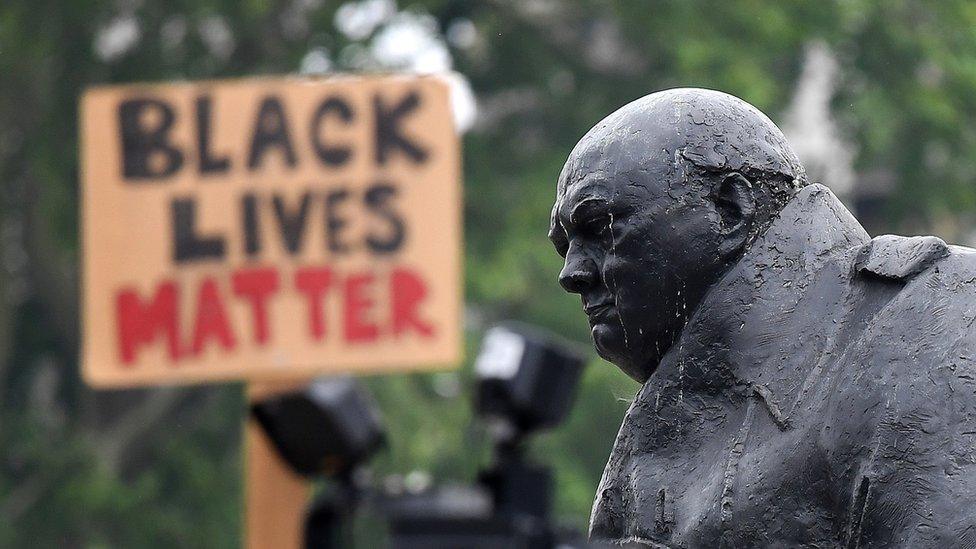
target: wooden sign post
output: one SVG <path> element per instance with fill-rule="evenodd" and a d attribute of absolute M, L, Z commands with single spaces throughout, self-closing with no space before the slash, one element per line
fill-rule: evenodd
<path fill-rule="evenodd" d="M 308 481 L 294 473 L 278 456 L 271 442 L 254 419 L 250 418 L 245 421 L 245 494 L 245 549 L 260 549 L 277 547 L 288 548 L 303 547 L 303 521 L 305 509 L 309 501 L 310 487 Z M 254 402 L 273 395 L 299 388 L 304 383 L 290 382 L 256 382 L 248 384 L 248 402 Z"/>
<path fill-rule="evenodd" d="M 434 77 L 377 76 L 312 79 L 290 78 L 107 87 L 90 90 L 83 97 L 81 120 L 83 275 L 82 372 L 89 384 L 103 388 L 240 380 L 252 382 L 302 379 L 333 373 L 362 373 L 456 366 L 461 353 L 461 249 L 459 144 L 452 120 L 446 83 Z M 249 431 L 249 474 L 254 480 L 271 466 L 259 434 Z M 248 505 L 258 506 L 266 492 L 305 493 L 282 474 L 263 488 L 248 487 Z M 280 524 L 266 516 L 247 523 Z M 286 511 L 277 503 L 267 513 Z"/>

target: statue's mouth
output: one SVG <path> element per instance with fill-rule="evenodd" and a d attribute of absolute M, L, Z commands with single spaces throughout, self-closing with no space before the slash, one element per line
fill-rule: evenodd
<path fill-rule="evenodd" d="M 599 318 L 604 317 L 612 310 L 614 304 L 610 301 L 606 301 L 584 306 L 584 311 L 591 320 L 601 319 Z"/>

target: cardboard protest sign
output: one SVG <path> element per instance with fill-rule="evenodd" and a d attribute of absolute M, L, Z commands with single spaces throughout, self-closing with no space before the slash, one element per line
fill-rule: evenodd
<path fill-rule="evenodd" d="M 291 78 L 93 88 L 83 97 L 81 120 L 83 199 L 83 373 L 96 387 L 308 376 L 336 372 L 364 372 L 453 366 L 459 360 L 461 331 L 461 248 L 459 148 L 445 83 L 433 77 L 379 76 L 314 80 Z"/>

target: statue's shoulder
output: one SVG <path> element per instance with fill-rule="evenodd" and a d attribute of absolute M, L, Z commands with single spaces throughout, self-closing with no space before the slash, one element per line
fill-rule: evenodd
<path fill-rule="evenodd" d="M 881 235 L 862 245 L 856 253 L 854 267 L 857 272 L 868 273 L 893 280 L 905 280 L 922 272 L 941 260 L 951 255 L 952 249 L 941 239 L 934 236 L 920 236 L 908 237 L 893 235 Z"/>

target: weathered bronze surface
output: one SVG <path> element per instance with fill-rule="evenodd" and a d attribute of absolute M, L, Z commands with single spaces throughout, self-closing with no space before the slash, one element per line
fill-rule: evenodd
<path fill-rule="evenodd" d="M 566 290 L 581 295 L 597 351 L 643 385 L 626 415 L 596 495 L 591 520 L 591 537 L 663 547 L 975 547 L 976 533 L 976 250 L 948 245 L 936 237 L 870 236 L 826 187 L 810 183 L 781 131 L 756 108 L 730 95 L 701 89 L 677 89 L 655 93 L 630 103 L 597 124 L 575 147 L 559 178 L 549 237 L 566 260 L 558 280 Z"/>

